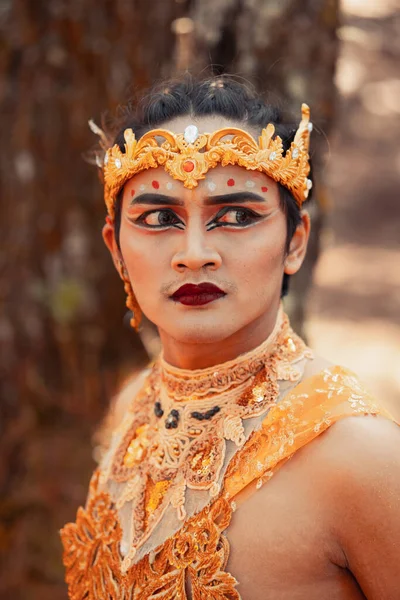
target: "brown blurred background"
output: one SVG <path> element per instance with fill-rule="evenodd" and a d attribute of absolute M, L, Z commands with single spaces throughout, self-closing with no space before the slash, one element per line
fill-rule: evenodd
<path fill-rule="evenodd" d="M 86 124 L 90 117 L 100 122 L 103 110 L 115 111 L 119 104 L 161 78 L 189 70 L 198 74 L 212 63 L 214 73 L 234 73 L 246 78 L 262 90 L 285 98 L 297 116 L 302 100 L 310 103 L 315 127 L 313 145 L 318 176 L 313 208 L 314 236 L 307 265 L 294 283 L 287 305 L 299 329 L 304 328 L 313 347 L 328 358 L 357 370 L 379 398 L 385 398 L 400 417 L 400 251 L 399 246 L 400 204 L 398 200 L 400 81 L 396 67 L 400 54 L 400 20 L 393 0 L 320 0 L 2 0 L 0 7 L 0 144 L 1 208 L 0 231 L 0 600 L 66 600 L 58 528 L 75 517 L 76 507 L 84 501 L 89 475 L 94 466 L 90 441 L 122 379 L 148 360 L 142 341 L 124 324 L 124 292 L 99 235 L 105 215 L 96 171 L 83 161 L 82 155 L 95 141 Z M 313 265 L 320 254 L 310 295 Z"/>

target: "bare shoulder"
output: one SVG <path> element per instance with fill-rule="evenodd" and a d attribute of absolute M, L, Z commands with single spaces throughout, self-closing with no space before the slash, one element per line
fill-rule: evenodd
<path fill-rule="evenodd" d="M 386 481 L 390 481 L 390 475 L 400 483 L 400 427 L 394 422 L 384 417 L 377 415 L 360 415 L 342 418 L 330 427 L 310 444 L 307 450 L 308 458 L 319 473 L 329 474 L 328 482 L 336 492 L 342 488 L 356 490 L 366 485 L 372 486 L 382 486 L 384 476 Z"/>
<path fill-rule="evenodd" d="M 400 427 L 388 418 L 377 415 L 359 415 L 342 418 L 333 425 L 321 436 L 320 453 L 320 459 L 333 464 L 337 461 L 350 469 L 354 468 L 362 470 L 369 465 L 368 470 L 373 465 L 400 460 Z"/>
<path fill-rule="evenodd" d="M 398 598 L 400 579 L 398 575 L 398 566 L 400 559 L 400 428 L 395 422 L 383 417 L 370 415 L 344 418 L 327 430 L 321 437 L 316 459 L 321 468 L 322 473 L 325 468 L 332 527 L 332 531 L 346 558 L 346 564 L 355 576 L 366 597 L 392 599 Z"/>

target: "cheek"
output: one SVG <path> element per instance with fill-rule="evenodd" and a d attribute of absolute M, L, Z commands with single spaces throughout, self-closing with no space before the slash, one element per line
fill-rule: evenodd
<path fill-rule="evenodd" d="M 253 280 L 255 285 L 261 283 L 265 286 L 265 279 L 258 282 L 257 278 L 261 276 L 271 276 L 275 273 L 280 277 L 283 270 L 284 253 L 286 238 L 286 222 L 282 219 L 278 219 L 273 228 L 269 222 L 246 232 L 246 239 L 242 239 L 237 243 L 234 244 L 235 248 L 231 247 L 227 254 L 227 259 L 230 264 L 230 270 L 234 270 L 243 277 L 247 281 Z"/>
<path fill-rule="evenodd" d="M 160 273 L 165 272 L 167 257 L 168 255 L 163 245 L 158 242 L 156 236 L 138 234 L 127 226 L 121 228 L 121 250 L 133 287 L 144 286 L 151 290 L 158 286 L 162 278 Z"/>

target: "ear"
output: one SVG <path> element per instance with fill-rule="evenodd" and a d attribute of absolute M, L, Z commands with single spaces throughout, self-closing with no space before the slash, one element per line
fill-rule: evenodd
<path fill-rule="evenodd" d="M 120 267 L 121 260 L 121 256 L 115 238 L 115 232 L 114 223 L 108 215 L 106 218 L 106 222 L 102 230 L 103 239 L 112 257 L 115 267 L 119 274 L 121 274 L 121 265 Z"/>
<path fill-rule="evenodd" d="M 288 275 L 293 275 L 299 270 L 305 257 L 310 231 L 310 218 L 307 211 L 303 210 L 301 213 L 301 223 L 298 225 L 290 243 L 289 250 L 284 262 L 284 272 Z"/>

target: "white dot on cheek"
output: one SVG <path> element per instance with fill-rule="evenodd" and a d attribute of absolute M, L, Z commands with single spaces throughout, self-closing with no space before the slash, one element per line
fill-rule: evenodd
<path fill-rule="evenodd" d="M 208 180 L 207 185 L 208 190 L 212 192 L 215 191 L 216 187 L 217 187 L 215 183 L 211 181 L 209 181 Z"/>
<path fill-rule="evenodd" d="M 142 184 L 141 186 L 140 184 L 139 190 L 143 192 L 144 190 L 145 192 L 146 186 L 147 185 Z"/>
<path fill-rule="evenodd" d="M 247 180 L 245 184 L 246 186 L 246 187 L 250 188 L 254 188 L 255 186 L 255 182 L 251 180 Z"/>
<path fill-rule="evenodd" d="M 173 183 L 171 182 L 167 182 L 166 187 L 168 190 L 172 190 L 173 188 Z"/>

